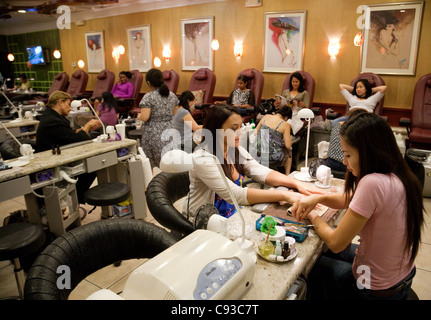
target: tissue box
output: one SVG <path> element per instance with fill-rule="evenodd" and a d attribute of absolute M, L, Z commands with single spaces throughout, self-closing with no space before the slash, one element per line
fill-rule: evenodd
<path fill-rule="evenodd" d="M 120 205 L 116 204 L 118 205 L 113 205 L 113 211 L 114 215 L 119 216 L 117 217 L 122 217 L 127 215 L 132 214 L 132 206 L 131 204 L 125 205 Z"/>

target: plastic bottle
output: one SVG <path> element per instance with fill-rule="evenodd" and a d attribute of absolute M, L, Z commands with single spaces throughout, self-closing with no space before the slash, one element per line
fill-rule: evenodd
<path fill-rule="evenodd" d="M 281 244 L 280 240 L 277 240 L 276 243 L 276 247 L 274 251 L 274 254 L 278 256 L 281 256 L 282 255 L 282 251 Z"/>
<path fill-rule="evenodd" d="M 254 129 L 256 128 L 254 127 L 256 127 L 253 119 L 251 119 L 251 128 Z"/>

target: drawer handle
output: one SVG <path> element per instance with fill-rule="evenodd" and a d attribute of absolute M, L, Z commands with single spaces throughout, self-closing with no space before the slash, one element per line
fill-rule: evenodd
<path fill-rule="evenodd" d="M 106 159 L 102 159 L 101 162 L 104 163 L 106 162 Z"/>

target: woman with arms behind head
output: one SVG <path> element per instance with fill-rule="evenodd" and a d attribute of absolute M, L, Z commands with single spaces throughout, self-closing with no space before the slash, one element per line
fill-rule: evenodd
<path fill-rule="evenodd" d="M 148 71 L 146 75 L 146 82 L 151 91 L 144 95 L 139 105 L 141 109 L 139 116 L 140 120 L 144 121 L 142 132 L 143 130 L 141 145 L 145 154 L 149 159 L 152 167 L 158 167 L 160 164 L 162 149 L 169 139 L 162 139 L 162 134 L 164 130 L 172 127 L 173 111 L 178 104 L 179 100 L 174 93 L 170 92 L 168 86 L 164 83 L 162 71 L 154 68 Z"/>
<path fill-rule="evenodd" d="M 300 199 L 292 207 L 293 214 L 299 221 L 308 217 L 319 235 L 331 251 L 340 254 L 320 257 L 309 276 L 309 285 L 311 298 L 322 299 L 403 299 L 411 286 L 411 281 L 415 273 L 414 259 L 417 255 L 423 223 L 423 211 L 422 189 L 417 178 L 411 171 L 401 155 L 390 127 L 381 117 L 372 113 L 361 113 L 348 119 L 340 128 L 341 144 L 344 155 L 344 163 L 347 167 L 344 194 L 314 195 Z M 332 228 L 312 211 L 317 202 L 333 208 L 346 208 L 347 210 L 336 229 Z M 359 246 L 349 244 L 357 234 L 361 237 Z"/>
<path fill-rule="evenodd" d="M 373 114 L 375 108 L 378 103 L 383 97 L 386 91 L 387 87 L 385 86 L 379 86 L 372 88 L 371 85 L 367 79 L 360 79 L 355 82 L 354 87 L 344 84 L 340 84 L 339 86 L 342 94 L 346 100 L 349 106 L 349 112 L 355 109 L 360 108 L 365 110 Z M 334 127 L 336 123 L 344 121 L 349 117 L 346 115 L 336 119 L 331 122 L 331 126 Z"/>
<path fill-rule="evenodd" d="M 218 104 L 211 108 L 203 126 L 203 141 L 195 151 L 193 155 L 200 156 L 199 161 L 189 173 L 190 183 L 189 201 L 184 202 L 183 213 L 194 217 L 198 208 L 204 204 L 213 204 L 218 208 L 220 215 L 229 216 L 234 213 L 233 202 L 219 172 L 212 155 L 216 156 L 220 162 L 233 194 L 240 205 L 250 205 L 258 203 L 285 201 L 292 203 L 301 195 L 296 192 L 281 190 L 267 190 L 241 187 L 241 183 L 245 174 L 258 182 L 273 186 L 283 186 L 296 189 L 301 193 L 308 194 L 314 189 L 309 189 L 300 182 L 281 173 L 270 169 L 260 164 L 243 148 L 239 144 L 241 131 L 242 119 L 237 109 L 231 105 Z"/>

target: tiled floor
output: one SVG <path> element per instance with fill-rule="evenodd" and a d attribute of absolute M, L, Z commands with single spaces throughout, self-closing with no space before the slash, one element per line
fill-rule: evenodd
<path fill-rule="evenodd" d="M 119 267 L 111 265 L 104 268 L 94 273 L 81 282 L 73 291 L 69 298 L 72 300 L 79 300 L 87 298 L 90 294 L 103 288 L 107 288 L 117 293 L 121 293 L 127 279 L 131 272 L 142 264 L 145 263 L 146 259 L 135 259 L 133 260 L 123 261 Z M 430 214 L 426 215 L 425 220 L 427 224 L 424 228 L 422 239 L 422 244 L 420 248 L 419 254 L 416 260 L 417 272 L 413 282 L 413 288 L 421 300 L 431 300 L 431 203 L 431 199 L 424 198 L 425 208 Z M 13 267 L 11 263 L 3 260 L 0 264 L 0 297 L 16 296 L 17 292 L 15 278 L 13 274 Z M 23 197 L 19 197 L 14 199 L 0 203 L 0 225 L 3 225 L 3 218 L 13 211 L 25 208 L 25 203 Z M 82 221 L 83 225 L 100 219 L 100 209 L 98 208 Z M 146 220 L 152 223 L 158 224 L 149 214 Z M 88 205 L 87 211 L 91 209 Z M 178 207 L 181 204 L 177 203 Z"/>

